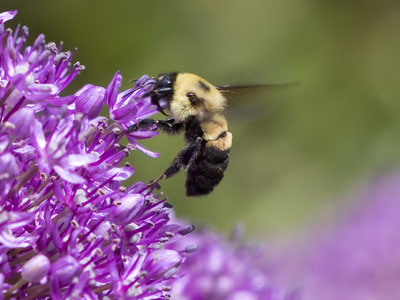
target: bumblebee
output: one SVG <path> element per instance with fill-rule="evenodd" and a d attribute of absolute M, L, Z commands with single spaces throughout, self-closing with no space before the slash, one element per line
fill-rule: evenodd
<path fill-rule="evenodd" d="M 184 131 L 185 147 L 176 156 L 168 168 L 156 179 L 148 185 L 153 185 L 162 179 L 171 177 L 183 168 L 187 170 L 186 191 L 186 196 L 200 196 L 209 194 L 222 180 L 229 161 L 229 155 L 232 144 L 232 135 L 228 130 L 228 124 L 223 112 L 226 106 L 226 99 L 223 94 L 238 90 L 246 90 L 260 87 L 262 88 L 267 85 L 227 86 L 215 86 L 199 76 L 191 73 L 181 73 L 174 72 L 157 76 L 156 82 L 152 90 L 142 97 L 151 97 L 152 104 L 157 106 L 158 110 L 166 116 L 160 101 L 166 101 L 166 108 L 172 116 L 165 120 L 144 119 L 128 128 L 128 132 L 144 129 L 153 128 L 171 134 L 176 134 Z"/>
<path fill-rule="evenodd" d="M 151 91 L 144 96 L 151 96 L 151 102 L 158 107 L 159 111 L 166 114 L 161 107 L 160 100 L 164 100 L 171 117 L 165 120 L 144 119 L 129 128 L 129 132 L 141 129 L 148 129 L 155 125 L 158 130 L 171 134 L 177 134 L 183 131 L 186 145 L 176 156 L 168 168 L 156 179 L 150 183 L 154 184 L 164 178 L 172 177 L 183 168 L 187 169 L 186 192 L 187 196 L 202 196 L 210 193 L 218 183 L 222 180 L 229 161 L 229 154 L 232 143 L 232 135 L 228 130 L 228 124 L 223 114 L 226 104 L 226 100 L 216 87 L 197 75 L 189 73 L 178 73 L 174 72 L 158 76 L 156 83 Z"/>

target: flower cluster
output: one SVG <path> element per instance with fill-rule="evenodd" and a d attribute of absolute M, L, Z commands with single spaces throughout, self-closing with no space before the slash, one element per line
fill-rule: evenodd
<path fill-rule="evenodd" d="M 236 231 L 232 236 L 231 240 L 227 241 L 210 231 L 205 230 L 202 232 L 194 233 L 177 242 L 179 245 L 182 241 L 198 246 L 198 250 L 188 256 L 185 262 L 182 266 L 182 271 L 186 275 L 179 280 L 173 282 L 172 299 L 177 300 L 282 300 L 294 300 L 302 298 L 296 289 L 289 292 L 281 287 L 274 284 L 268 275 L 268 267 L 264 259 L 264 248 L 259 246 L 240 245 L 240 232 Z"/>
<path fill-rule="evenodd" d="M 310 299 L 344 299 L 353 300 L 398 299 L 400 294 L 399 282 L 400 278 L 400 236 L 399 232 L 400 224 L 400 173 L 393 173 L 375 181 L 357 197 L 353 208 L 331 226 L 321 228 L 316 232 L 308 234 L 307 238 L 285 246 L 281 253 L 283 257 L 277 269 L 277 273 L 282 277 L 287 284 L 301 284 L 305 298 Z M 295 253 L 290 249 L 296 249 Z M 289 251 L 293 252 L 288 255 Z"/>
<path fill-rule="evenodd" d="M 132 175 L 135 169 L 124 160 L 132 150 L 138 149 L 152 156 L 158 155 L 140 146 L 137 140 L 154 137 L 158 133 L 147 129 L 128 134 L 126 129 L 140 119 L 153 115 L 157 112 L 149 98 L 140 97 L 152 88 L 155 81 L 147 76 L 140 77 L 134 88 L 119 93 L 123 77 L 117 72 L 107 88 L 87 84 L 74 94 L 66 96 L 59 95 L 83 68 L 79 63 L 71 64 L 73 53 L 63 52 L 60 45 L 45 42 L 44 36 L 40 35 L 32 45 L 25 45 L 29 29 L 18 26 L 15 31 L 4 28 L 4 23 L 15 16 L 15 11 L 0 13 L 0 242 L 0 292 L 5 298 L 32 299 L 47 297 L 58 299 L 73 299 L 78 297 L 94 299 L 107 297 L 115 299 L 168 299 L 170 292 L 170 281 L 177 276 L 176 272 L 190 248 L 172 249 L 164 246 L 178 237 L 192 231 L 194 227 L 170 223 L 171 206 L 144 183 L 138 182 L 128 187 L 121 184 Z M 109 108 L 110 118 L 99 116 L 99 112 L 107 104 Z M 124 146 L 120 140 L 126 136 L 130 143 Z"/>

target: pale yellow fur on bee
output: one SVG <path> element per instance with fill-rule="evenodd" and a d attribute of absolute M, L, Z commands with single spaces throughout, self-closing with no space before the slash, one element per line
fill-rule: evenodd
<path fill-rule="evenodd" d="M 203 118 L 207 118 L 209 114 L 221 112 L 225 108 L 226 102 L 225 98 L 222 95 L 213 85 L 197 75 L 190 73 L 179 73 L 176 78 L 174 85 L 174 93 L 170 105 L 170 110 L 174 118 L 178 121 L 184 121 L 192 116 L 196 116 L 201 122 Z M 197 97 L 203 99 L 202 106 L 198 107 L 193 107 L 187 96 L 188 92 L 196 94 Z M 207 86 L 205 88 L 200 85 Z"/>
<path fill-rule="evenodd" d="M 216 140 L 221 133 L 228 130 L 228 125 L 226 120 L 224 116 L 220 114 L 210 114 L 207 119 L 203 120 L 200 125 L 203 132 L 203 138 L 208 141 Z"/>
<path fill-rule="evenodd" d="M 225 137 L 210 141 L 207 142 L 207 146 L 213 146 L 217 148 L 222 151 L 224 151 L 230 149 L 232 145 L 232 134 L 229 132 L 228 131 Z"/>

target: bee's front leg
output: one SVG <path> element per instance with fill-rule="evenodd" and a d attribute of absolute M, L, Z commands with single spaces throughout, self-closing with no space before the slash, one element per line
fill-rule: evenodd
<path fill-rule="evenodd" d="M 127 131 L 130 132 L 135 131 L 141 129 L 148 129 L 155 125 L 155 130 L 159 130 L 170 134 L 174 134 L 178 133 L 184 129 L 183 123 L 179 122 L 176 122 L 174 118 L 170 118 L 166 120 L 164 120 L 144 119 L 139 121 L 139 122 L 129 127 Z"/>
<path fill-rule="evenodd" d="M 127 130 L 128 134 L 130 132 L 136 131 L 140 129 L 148 129 L 152 127 L 153 125 L 157 125 L 159 121 L 154 119 L 144 119 L 142 120 L 141 120 L 137 123 L 129 127 Z"/>

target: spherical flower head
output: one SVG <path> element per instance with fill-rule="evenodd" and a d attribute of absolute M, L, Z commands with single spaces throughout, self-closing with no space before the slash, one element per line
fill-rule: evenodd
<path fill-rule="evenodd" d="M 319 230 L 309 233 L 307 238 L 285 246 L 280 252 L 284 263 L 278 265 L 276 273 L 280 275 L 288 285 L 301 284 L 304 295 L 307 299 L 344 299 L 353 300 L 397 299 L 399 295 L 399 289 L 398 285 L 400 270 L 400 238 L 398 231 L 400 224 L 400 173 L 394 173 L 375 180 L 356 197 L 350 207 L 347 202 L 346 212 L 337 220 L 328 226 L 319 226 Z"/>
<path fill-rule="evenodd" d="M 0 186 L 0 292 L 5 298 L 32 299 L 75 299 L 79 298 L 98 299 L 169 299 L 170 283 L 180 277 L 178 270 L 183 261 L 184 248 L 169 249 L 168 245 L 181 237 L 183 225 L 175 224 L 169 218 L 172 208 L 160 195 L 154 195 L 154 188 L 140 182 L 125 187 L 124 182 L 133 175 L 135 168 L 125 160 L 132 151 L 139 150 L 155 158 L 157 154 L 141 146 L 138 140 L 154 137 L 158 133 L 151 130 L 130 133 L 127 129 L 140 119 L 149 117 L 158 112 L 145 94 L 155 83 L 154 79 L 143 75 L 130 90 L 120 91 L 122 76 L 117 71 L 107 88 L 88 84 L 73 94 L 64 96 L 59 95 L 83 68 L 79 63 L 72 64 L 73 53 L 61 51 L 61 45 L 45 42 L 44 35 L 40 35 L 32 45 L 26 45 L 28 28 L 18 26 L 15 31 L 4 28 L 4 23 L 14 17 L 16 12 L 0 13 L 0 124 Z M 111 118 L 98 115 L 107 103 L 110 111 Z M 130 142 L 126 145 L 122 142 L 126 136 Z"/>

